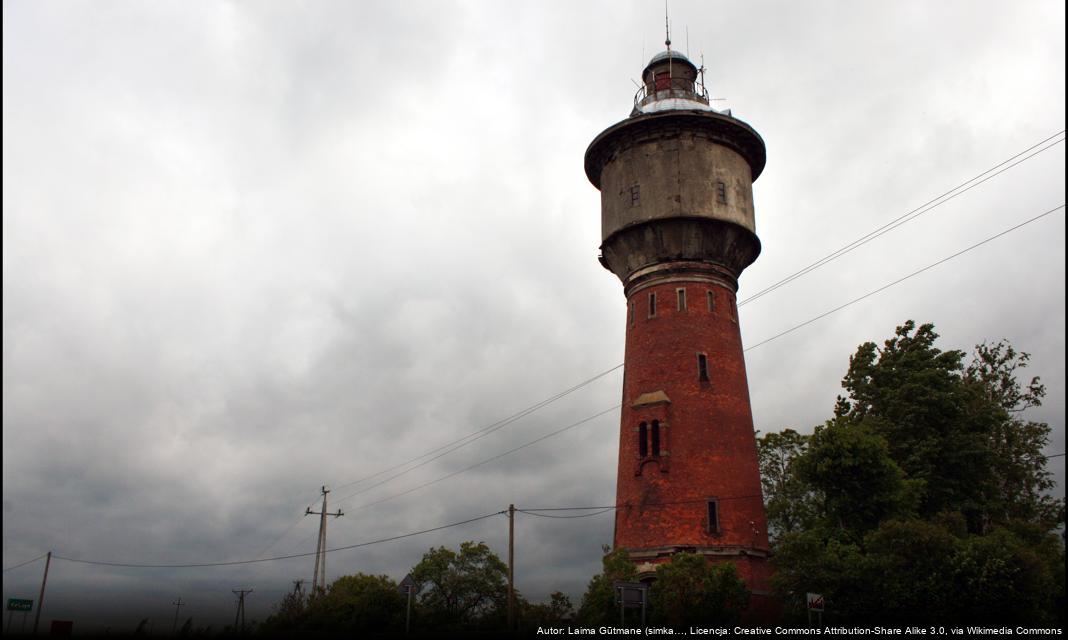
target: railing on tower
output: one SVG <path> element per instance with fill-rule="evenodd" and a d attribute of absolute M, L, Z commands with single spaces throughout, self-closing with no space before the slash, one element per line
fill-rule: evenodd
<path fill-rule="evenodd" d="M 708 105 L 710 101 L 708 92 L 701 83 L 682 77 L 668 77 L 664 74 L 656 77 L 654 81 L 643 84 L 636 93 L 634 99 L 634 105 L 636 109 L 655 101 L 673 98 L 678 98 L 692 100 Z"/>

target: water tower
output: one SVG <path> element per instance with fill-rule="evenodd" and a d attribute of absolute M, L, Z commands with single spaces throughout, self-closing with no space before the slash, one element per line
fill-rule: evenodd
<path fill-rule="evenodd" d="M 627 550 L 645 578 L 654 578 L 656 565 L 683 551 L 700 553 L 713 562 L 733 562 L 754 595 L 750 616 L 773 606 L 770 600 L 767 523 L 763 505 L 755 438 L 736 302 L 739 275 L 761 253 L 755 225 L 752 185 L 765 165 L 765 145 L 754 129 L 728 112 L 713 109 L 703 84 L 703 70 L 668 45 L 668 49 L 654 56 L 642 72 L 642 83 L 629 116 L 596 136 L 585 154 L 585 173 L 601 194 L 602 239 L 599 262 L 621 280 L 626 300 L 626 349 L 617 484 L 617 505 L 613 546 Z"/>

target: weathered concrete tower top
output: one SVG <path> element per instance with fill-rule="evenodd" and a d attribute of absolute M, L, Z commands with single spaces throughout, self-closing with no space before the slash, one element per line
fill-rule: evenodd
<path fill-rule="evenodd" d="M 585 156 L 585 171 L 590 181 L 601 190 L 602 234 L 601 263 L 619 277 L 627 290 L 652 264 L 683 259 L 724 266 L 734 279 L 755 260 L 761 248 L 756 232 L 751 185 L 765 167 L 765 145 L 754 129 L 729 113 L 713 109 L 700 77 L 704 73 L 683 55 L 669 49 L 654 56 L 642 72 L 643 84 L 637 93 L 630 117 L 606 129 L 590 144 Z M 660 234 L 651 246 L 644 240 L 655 221 Z"/>

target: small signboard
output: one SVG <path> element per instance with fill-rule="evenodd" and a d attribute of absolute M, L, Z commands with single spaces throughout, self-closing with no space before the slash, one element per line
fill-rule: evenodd
<path fill-rule="evenodd" d="M 824 611 L 824 598 L 822 594 L 808 593 L 806 594 L 807 608 L 809 611 L 822 612 Z"/>
<path fill-rule="evenodd" d="M 414 580 L 410 574 L 408 574 L 403 578 L 398 587 L 401 594 L 408 595 L 413 595 L 419 593 L 420 587 Z"/>
<path fill-rule="evenodd" d="M 628 608 L 641 608 L 644 604 L 646 592 L 648 588 L 646 584 L 638 582 L 616 582 L 614 585 L 616 592 L 616 603 Z"/>
<path fill-rule="evenodd" d="M 11 611 L 28 612 L 32 610 L 33 603 L 33 599 L 18 599 L 12 598 L 7 600 L 7 611 Z"/>

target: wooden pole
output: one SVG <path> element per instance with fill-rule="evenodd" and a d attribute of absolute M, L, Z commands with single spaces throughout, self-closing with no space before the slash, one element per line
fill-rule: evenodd
<path fill-rule="evenodd" d="M 52 553 L 50 550 L 47 554 L 46 565 L 44 571 L 41 587 L 38 600 L 38 604 L 33 631 L 33 635 L 37 634 L 41 611 L 43 608 L 46 584 Z"/>
<path fill-rule="evenodd" d="M 508 570 L 508 628 L 511 633 L 515 628 L 515 600 L 514 577 L 514 521 L 515 509 L 514 504 L 510 504 L 508 509 L 509 527 Z"/>

